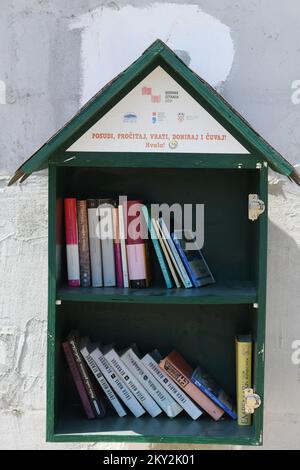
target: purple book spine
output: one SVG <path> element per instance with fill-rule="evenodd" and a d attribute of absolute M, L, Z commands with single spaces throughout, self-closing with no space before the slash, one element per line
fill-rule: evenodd
<path fill-rule="evenodd" d="M 121 251 L 121 247 L 120 243 L 114 243 L 115 266 L 116 272 L 116 279 L 117 287 L 122 287 L 124 286 L 123 281 L 122 260 Z"/>
<path fill-rule="evenodd" d="M 62 344 L 65 354 L 69 367 L 71 373 L 76 387 L 86 414 L 87 418 L 94 419 L 95 415 L 92 409 L 85 387 L 75 361 L 73 355 L 71 347 L 67 341 Z"/>

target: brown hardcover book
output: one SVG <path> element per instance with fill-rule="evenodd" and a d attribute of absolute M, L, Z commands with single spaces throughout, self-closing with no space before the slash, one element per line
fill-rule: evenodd
<path fill-rule="evenodd" d="M 205 411 L 216 421 L 220 419 L 225 412 L 191 382 L 193 370 L 192 368 L 178 352 L 173 351 L 160 362 L 159 365 L 161 369 L 169 375 L 185 392 L 188 395 Z"/>
<path fill-rule="evenodd" d="M 78 369 L 70 344 L 67 341 L 62 344 L 65 354 L 69 368 L 73 378 L 74 383 L 76 387 L 82 403 L 85 412 L 88 419 L 94 419 L 95 415 L 92 407 L 82 378 Z"/>
<path fill-rule="evenodd" d="M 90 287 L 91 283 L 90 258 L 89 245 L 88 215 L 87 214 L 87 200 L 78 200 L 77 203 L 78 240 L 79 242 L 79 253 L 80 275 L 80 285 L 83 287 Z"/>
<path fill-rule="evenodd" d="M 70 346 L 76 364 L 82 380 L 84 384 L 88 397 L 96 418 L 103 418 L 106 413 L 106 407 L 105 402 L 100 394 L 96 390 L 93 383 L 85 364 L 79 348 L 78 341 L 79 339 L 76 331 L 71 331 L 68 336 L 67 341 Z"/>

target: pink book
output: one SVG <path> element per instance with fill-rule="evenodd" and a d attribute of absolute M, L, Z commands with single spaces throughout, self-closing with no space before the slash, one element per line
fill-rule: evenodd
<path fill-rule="evenodd" d="M 143 288 L 147 287 L 148 282 L 147 278 L 146 247 L 143 235 L 147 233 L 144 218 L 142 215 L 142 209 L 143 203 L 139 200 L 129 200 L 124 205 L 126 233 L 126 247 L 130 287 L 135 288 Z"/>
<path fill-rule="evenodd" d="M 91 419 L 96 418 L 92 408 L 83 382 L 72 352 L 71 346 L 67 341 L 62 344 L 68 364 L 71 373 L 76 387 L 86 414 L 87 418 Z"/>
<path fill-rule="evenodd" d="M 77 221 L 77 217 L 76 198 L 64 198 L 65 224 L 66 251 L 67 259 L 68 286 L 80 286 L 80 276 L 79 255 L 78 236 Z"/>
<path fill-rule="evenodd" d="M 115 263 L 116 277 L 116 281 L 117 287 L 124 287 L 123 279 L 122 262 L 121 248 L 120 237 L 119 225 L 118 208 L 113 208 L 113 219 L 114 241 L 114 253 Z"/>

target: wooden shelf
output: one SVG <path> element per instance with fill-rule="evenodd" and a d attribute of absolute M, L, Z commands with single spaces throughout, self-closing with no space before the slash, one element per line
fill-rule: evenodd
<path fill-rule="evenodd" d="M 126 302 L 162 304 L 249 304 L 257 302 L 257 293 L 253 283 L 249 281 L 238 281 L 234 282 L 218 283 L 206 287 L 186 289 L 181 288 L 179 289 L 155 288 L 139 289 L 117 288 L 113 287 L 99 288 L 63 287 L 57 289 L 57 300 L 80 302 Z"/>
<path fill-rule="evenodd" d="M 232 444 L 250 445 L 257 442 L 253 426 L 238 426 L 237 422 L 227 417 L 219 422 L 216 422 L 207 416 L 203 416 L 194 421 L 186 415 L 182 414 L 175 418 L 171 419 L 164 415 L 154 418 L 147 416 L 136 418 L 130 415 L 120 418 L 108 413 L 106 417 L 100 420 L 88 420 L 82 416 L 82 411 L 80 407 L 76 406 L 68 406 L 60 413 L 52 440 L 58 442 L 79 441 L 122 441 L 147 442 L 150 438 L 152 442 L 174 442 L 174 435 L 175 433 L 177 442 L 199 443 Z"/>

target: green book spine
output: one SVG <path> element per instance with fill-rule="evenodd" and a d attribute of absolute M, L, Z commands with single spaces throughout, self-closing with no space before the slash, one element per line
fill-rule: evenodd
<path fill-rule="evenodd" d="M 168 268 L 163 255 L 159 242 L 157 238 L 156 233 L 153 227 L 152 222 L 149 216 L 148 210 L 146 206 L 143 206 L 142 209 L 145 220 L 148 228 L 157 258 L 161 268 L 162 272 L 166 285 L 167 288 L 172 288 L 173 284 L 169 273 Z"/>

